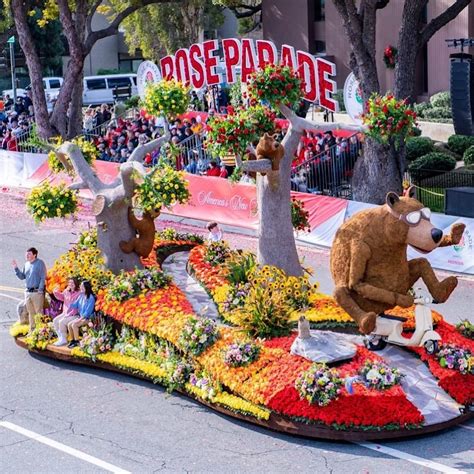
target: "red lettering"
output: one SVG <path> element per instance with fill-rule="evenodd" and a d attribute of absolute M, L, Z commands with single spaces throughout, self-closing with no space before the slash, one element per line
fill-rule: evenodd
<path fill-rule="evenodd" d="M 189 53 L 187 49 L 183 48 L 177 51 L 174 56 L 175 60 L 175 64 L 176 78 L 178 81 L 184 83 L 187 87 L 190 83 L 190 66 Z"/>
<path fill-rule="evenodd" d="M 199 89 L 203 87 L 205 83 L 205 76 L 204 65 L 202 61 L 202 55 L 203 57 L 202 49 L 200 44 L 193 44 L 189 49 L 190 64 L 192 69 L 191 74 L 191 80 L 192 84 L 195 89 Z"/>
<path fill-rule="evenodd" d="M 298 74 L 301 79 L 305 85 L 305 97 L 308 101 L 312 102 L 316 101 L 318 96 L 318 92 L 316 76 L 316 62 L 313 56 L 303 51 L 297 51 Z"/>
<path fill-rule="evenodd" d="M 207 85 L 215 85 L 220 83 L 220 79 L 219 75 L 215 71 L 217 64 L 217 58 L 214 53 L 218 50 L 218 40 L 209 40 L 202 43 L 204 61 L 205 69 L 206 81 Z"/>
<path fill-rule="evenodd" d="M 174 57 L 170 55 L 163 57 L 160 61 L 161 72 L 162 76 L 165 80 L 168 80 L 172 78 L 174 74 Z"/>
<path fill-rule="evenodd" d="M 293 47 L 285 44 L 283 44 L 281 48 L 281 64 L 284 65 L 288 66 L 294 70 L 296 69 L 295 66 L 296 63 L 295 58 L 295 51 Z"/>
<path fill-rule="evenodd" d="M 269 41 L 263 40 L 257 40 L 256 45 L 258 61 L 258 68 L 263 69 L 266 65 L 271 64 L 275 64 L 277 57 L 277 50 L 274 44 Z"/>
<path fill-rule="evenodd" d="M 240 40 L 232 38 L 222 39 L 222 43 L 227 79 L 228 83 L 235 83 L 235 70 L 236 66 L 240 64 L 241 56 L 241 49 Z"/>
<path fill-rule="evenodd" d="M 256 62 L 255 53 L 252 40 L 246 38 L 242 40 L 242 52 L 241 75 L 241 79 L 242 83 L 246 83 L 249 75 L 256 70 Z"/>
<path fill-rule="evenodd" d="M 331 94 L 336 92 L 336 82 L 328 78 L 328 75 L 335 76 L 336 72 L 336 65 L 321 58 L 317 58 L 316 61 L 317 65 L 319 89 L 319 102 L 321 106 L 333 112 L 337 112 L 337 103 L 331 96 Z"/>

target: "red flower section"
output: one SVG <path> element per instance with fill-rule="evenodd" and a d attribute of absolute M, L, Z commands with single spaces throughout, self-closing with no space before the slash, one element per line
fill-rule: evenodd
<path fill-rule="evenodd" d="M 409 349 L 418 354 L 421 359 L 427 364 L 430 371 L 438 380 L 438 385 L 460 404 L 466 404 L 471 403 L 474 399 L 474 376 L 469 374 L 464 375 L 455 370 L 441 367 L 436 356 L 427 354 L 424 348 L 413 347 Z M 458 332 L 455 327 L 444 321 L 440 321 L 436 329 L 440 335 L 442 344 L 453 344 L 458 347 L 468 350 L 474 353 L 474 341 L 465 337 Z"/>
<path fill-rule="evenodd" d="M 327 424 L 382 427 L 391 424 L 397 424 L 403 427 L 409 425 L 417 425 L 422 423 L 424 419 L 419 410 L 407 399 L 405 393 L 398 385 L 383 392 L 371 391 L 360 385 L 354 385 L 354 395 L 350 396 L 344 392 L 339 399 L 331 402 L 328 406 L 322 407 L 312 405 L 305 399 L 301 400 L 299 395 L 294 387 L 287 387 L 276 394 L 268 403 L 269 408 L 287 416 L 304 417 Z"/>
<path fill-rule="evenodd" d="M 205 285 L 206 289 L 210 291 L 217 287 L 221 286 L 227 283 L 223 270 L 221 266 L 213 266 L 207 262 L 204 261 L 204 256 L 205 250 L 204 246 L 198 246 L 191 250 L 189 258 L 189 263 L 196 275 L 196 277 L 201 283 Z"/>

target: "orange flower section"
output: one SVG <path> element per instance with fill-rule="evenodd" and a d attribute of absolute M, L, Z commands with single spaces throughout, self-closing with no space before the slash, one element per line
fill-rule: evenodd
<path fill-rule="evenodd" d="M 97 296 L 96 309 L 101 311 L 120 322 L 131 326 L 142 331 L 147 331 L 171 342 L 177 344 L 182 328 L 186 322 L 194 313 L 191 305 L 179 288 L 173 284 L 165 288 L 153 291 L 125 301 L 121 303 L 114 301 L 106 301 L 106 290 L 100 290 Z"/>
<path fill-rule="evenodd" d="M 215 266 L 215 267 L 204 261 L 205 248 L 203 245 L 195 248 L 190 252 L 189 262 L 198 280 L 204 284 L 207 290 L 211 291 L 218 287 L 227 283 L 227 269 L 222 266 Z"/>

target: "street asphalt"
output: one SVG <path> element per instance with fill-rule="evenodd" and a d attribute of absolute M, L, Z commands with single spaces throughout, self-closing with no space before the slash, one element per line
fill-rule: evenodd
<path fill-rule="evenodd" d="M 76 238 L 76 234 L 87 225 L 87 215 L 73 226 L 69 221 L 35 226 L 24 210 L 21 198 L 0 193 L 0 302 L 0 473 L 61 473 L 132 472 L 136 473 L 167 472 L 256 472 L 367 473 L 474 472 L 474 421 L 437 434 L 406 440 L 364 444 L 317 441 L 283 435 L 220 415 L 180 395 L 168 394 L 160 387 L 131 377 L 54 361 L 31 354 L 15 345 L 7 329 L 16 318 L 15 306 L 21 297 L 22 282 L 15 277 L 10 264 L 12 258 L 23 261 L 26 247 L 36 246 L 48 267 Z M 436 309 L 453 322 L 473 311 L 474 279 L 463 277 L 451 300 Z M 329 275 L 327 251 L 318 249 L 300 249 L 306 264 L 314 267 L 323 291 L 330 292 L 332 286 Z M 253 237 L 226 233 L 233 245 L 255 247 L 255 241 Z"/>

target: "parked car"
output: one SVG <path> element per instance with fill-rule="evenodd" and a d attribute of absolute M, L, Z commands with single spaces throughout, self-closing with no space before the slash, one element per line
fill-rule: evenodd
<path fill-rule="evenodd" d="M 114 103 L 114 89 L 118 88 L 123 91 L 130 87 L 131 96 L 138 94 L 136 74 L 117 74 L 113 75 L 91 76 L 84 77 L 83 105 L 99 105 L 103 103 Z"/>

